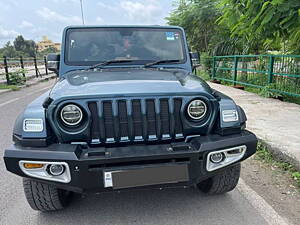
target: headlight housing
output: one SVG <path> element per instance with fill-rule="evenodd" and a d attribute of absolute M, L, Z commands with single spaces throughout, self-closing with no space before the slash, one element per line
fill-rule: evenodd
<path fill-rule="evenodd" d="M 83 119 L 83 115 L 82 111 L 80 107 L 74 104 L 69 104 L 67 105 L 66 105 L 61 109 L 60 114 L 61 120 L 67 125 L 71 126 L 75 126 L 79 124 L 82 120 Z"/>
<path fill-rule="evenodd" d="M 197 99 L 190 102 L 187 108 L 187 112 L 190 118 L 194 120 L 199 120 L 203 118 L 206 115 L 207 111 L 207 106 L 205 102 L 199 99 Z"/>

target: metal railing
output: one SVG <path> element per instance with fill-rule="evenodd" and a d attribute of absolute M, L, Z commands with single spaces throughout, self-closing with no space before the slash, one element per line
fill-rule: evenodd
<path fill-rule="evenodd" d="M 18 58 L 9 58 L 5 56 L 2 57 L 4 58 L 0 58 L 0 83 L 6 83 L 7 85 L 11 84 L 11 80 L 10 78 L 12 74 L 21 71 L 22 76 L 28 80 L 29 79 L 36 77 L 42 77 L 42 75 L 48 75 L 48 72 L 46 60 L 46 56 L 39 58 L 33 57 L 29 58 L 25 58 L 21 56 Z"/>
<path fill-rule="evenodd" d="M 243 85 L 258 88 L 266 88 L 272 92 L 293 96 L 300 97 L 300 55 L 235 55 L 231 56 L 214 56 L 212 64 L 212 79 L 215 79 L 230 82 L 234 85 Z"/>

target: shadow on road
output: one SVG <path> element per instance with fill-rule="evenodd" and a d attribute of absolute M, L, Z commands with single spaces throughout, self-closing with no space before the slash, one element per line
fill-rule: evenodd
<path fill-rule="evenodd" d="M 234 202 L 230 194 L 215 196 L 207 196 L 203 194 L 196 189 L 189 188 L 183 189 L 175 189 L 153 190 L 146 190 L 132 191 L 117 193 L 103 193 L 95 195 L 90 195 L 84 198 L 76 197 L 70 206 L 65 210 L 57 212 L 45 213 L 38 213 L 38 220 L 39 224 L 126 224 L 198 224 L 200 218 L 202 222 L 206 221 L 211 224 L 215 222 L 220 222 L 220 218 L 214 219 L 216 213 L 224 211 L 224 206 L 229 205 L 234 205 Z M 234 215 L 236 213 L 232 207 Z M 220 202 L 223 207 L 220 208 Z M 225 209 L 224 213 L 229 211 Z"/>

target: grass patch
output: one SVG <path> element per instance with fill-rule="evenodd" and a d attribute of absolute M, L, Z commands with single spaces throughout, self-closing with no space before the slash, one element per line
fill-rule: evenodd
<path fill-rule="evenodd" d="M 1 84 L 0 87 L 0 89 L 9 89 L 14 91 L 21 90 L 19 89 L 21 88 L 16 85 L 9 85 Z"/>
<path fill-rule="evenodd" d="M 211 80 L 210 75 L 208 72 L 200 69 L 197 69 L 196 71 L 196 75 L 200 77 L 204 80 L 207 81 Z"/>
<path fill-rule="evenodd" d="M 299 188 L 300 188 L 300 172 L 297 171 L 294 166 L 289 163 L 276 160 L 268 149 L 263 143 L 259 142 L 257 147 L 257 151 L 255 155 L 255 159 L 257 160 L 261 160 L 261 161 L 270 165 L 273 167 L 277 168 L 283 172 L 287 172 L 293 179 Z"/>

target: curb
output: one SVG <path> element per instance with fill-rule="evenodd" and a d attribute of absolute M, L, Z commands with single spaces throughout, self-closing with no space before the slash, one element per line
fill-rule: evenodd
<path fill-rule="evenodd" d="M 6 94 L 5 93 L 13 91 L 14 90 L 8 89 L 1 89 L 0 91 L 0 95 L 2 94 Z"/>
<path fill-rule="evenodd" d="M 19 86 L 17 86 L 21 89 L 28 87 L 33 86 L 40 83 L 44 81 L 49 81 L 47 80 L 55 79 L 57 76 L 54 74 L 47 77 L 44 77 L 43 79 L 43 77 L 39 80 L 38 81 L 27 84 L 26 84 Z M 4 90 L 0 90 L 0 95 L 10 92 L 14 91 L 15 90 L 7 89 L 2 89 Z"/>
<path fill-rule="evenodd" d="M 300 160 L 298 159 L 294 156 L 285 151 L 280 147 L 268 141 L 266 141 L 262 139 L 259 137 L 257 137 L 260 142 L 261 142 L 263 146 L 265 146 L 270 153 L 271 153 L 274 158 L 275 159 L 282 162 L 286 162 L 289 163 L 294 166 L 297 171 L 300 172 Z"/>

